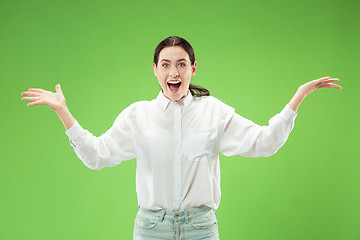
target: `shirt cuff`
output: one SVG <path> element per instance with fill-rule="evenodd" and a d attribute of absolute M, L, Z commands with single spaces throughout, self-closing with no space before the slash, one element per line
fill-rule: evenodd
<path fill-rule="evenodd" d="M 68 136 L 71 141 L 75 141 L 76 139 L 82 135 L 84 130 L 80 124 L 75 120 L 74 124 L 67 130 L 65 130 L 65 132 Z"/>
<path fill-rule="evenodd" d="M 297 115 L 297 113 L 287 104 L 281 112 L 280 114 L 282 118 L 289 122 L 293 122 L 295 119 Z"/>

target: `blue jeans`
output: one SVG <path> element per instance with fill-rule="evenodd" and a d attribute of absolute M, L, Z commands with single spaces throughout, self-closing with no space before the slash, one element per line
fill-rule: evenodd
<path fill-rule="evenodd" d="M 179 212 L 168 211 L 163 209 L 159 210 L 152 210 L 144 209 L 140 207 L 136 215 L 133 236 L 133 240 L 161 240 L 159 239 L 169 240 L 173 239 L 180 240 L 189 239 L 193 240 L 198 239 L 219 240 L 219 235 L 216 215 L 214 210 L 208 206 L 202 205 L 202 206 Z"/>

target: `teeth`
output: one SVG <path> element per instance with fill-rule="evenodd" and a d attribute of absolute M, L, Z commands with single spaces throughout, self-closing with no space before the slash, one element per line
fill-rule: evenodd
<path fill-rule="evenodd" d="M 176 80 L 178 81 L 170 81 L 167 83 L 172 84 L 177 84 L 181 82 L 182 81 Z"/>

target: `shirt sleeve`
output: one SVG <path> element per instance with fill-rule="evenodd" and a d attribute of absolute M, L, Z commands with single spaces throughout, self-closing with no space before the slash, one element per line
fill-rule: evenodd
<path fill-rule="evenodd" d="M 294 121 L 297 115 L 287 104 L 282 111 L 270 119 L 268 126 L 260 126 L 249 120 L 244 118 L 233 111 L 229 111 L 228 116 L 224 119 L 229 119 L 225 124 L 224 132 L 221 138 L 220 145 L 220 152 L 226 156 L 230 156 L 239 155 L 247 157 L 268 157 L 275 154 L 284 144 L 288 138 L 288 137 L 294 126 Z"/>
<path fill-rule="evenodd" d="M 79 159 L 89 168 L 95 170 L 100 170 L 105 167 L 112 167 L 119 164 L 123 161 L 132 159 L 136 157 L 134 140 L 132 131 L 133 127 L 129 118 L 129 116 L 131 111 L 130 106 L 120 113 L 113 123 L 112 127 L 100 136 L 98 137 L 95 136 L 87 130 L 84 129 L 76 120 L 72 127 L 65 131 L 69 138 L 69 141 Z"/>

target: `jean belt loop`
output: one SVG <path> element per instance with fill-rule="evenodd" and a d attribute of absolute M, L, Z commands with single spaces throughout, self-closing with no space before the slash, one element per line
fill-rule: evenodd
<path fill-rule="evenodd" d="M 189 212 L 188 211 L 186 212 L 185 213 L 186 222 L 189 222 Z"/>
<path fill-rule="evenodd" d="M 166 211 L 164 208 L 161 212 L 160 218 L 161 222 L 163 222 L 167 211 Z"/>

